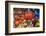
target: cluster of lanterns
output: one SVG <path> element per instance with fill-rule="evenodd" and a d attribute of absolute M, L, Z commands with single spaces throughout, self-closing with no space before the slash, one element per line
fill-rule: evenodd
<path fill-rule="evenodd" d="M 38 19 L 39 18 L 39 14 L 38 11 L 40 10 L 35 10 L 34 12 L 32 11 L 26 11 L 23 13 L 25 14 L 21 13 L 22 11 L 18 11 L 18 13 L 21 15 L 14 15 L 14 24 L 17 25 L 24 23 L 27 21 L 30 23 L 31 20 L 32 22 L 32 20 L 34 17 L 35 14 L 35 18 Z M 29 19 L 30 21 L 28 21 Z M 14 14 L 15 14 L 15 13 L 14 12 Z M 33 23 L 31 23 L 31 24 L 32 24 Z M 19 13 L 19 12 L 20 12 L 20 13 Z"/>

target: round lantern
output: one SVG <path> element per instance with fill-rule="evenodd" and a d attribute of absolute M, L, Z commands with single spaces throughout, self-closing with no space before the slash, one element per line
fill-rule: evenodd
<path fill-rule="evenodd" d="M 33 16 L 33 13 L 31 12 L 27 12 L 29 13 L 25 13 L 25 19 L 28 20 L 32 20 Z"/>

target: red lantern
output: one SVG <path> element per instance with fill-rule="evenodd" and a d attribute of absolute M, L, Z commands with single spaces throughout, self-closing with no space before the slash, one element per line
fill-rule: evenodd
<path fill-rule="evenodd" d="M 18 22 L 20 21 L 16 20 L 14 22 L 16 25 L 20 23 Z"/>
<path fill-rule="evenodd" d="M 28 20 L 32 20 L 33 16 L 33 13 L 31 12 L 27 12 L 29 13 L 25 13 L 25 19 Z"/>

